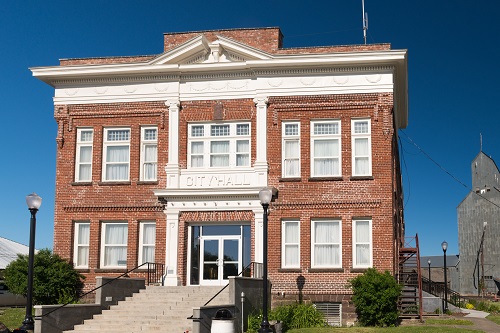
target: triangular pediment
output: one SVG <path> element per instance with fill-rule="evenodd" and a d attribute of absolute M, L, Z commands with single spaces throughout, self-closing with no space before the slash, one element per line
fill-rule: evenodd
<path fill-rule="evenodd" d="M 272 55 L 234 40 L 221 36 L 217 36 L 217 40 L 210 42 L 204 35 L 200 35 L 164 53 L 149 62 L 151 65 L 172 64 L 199 64 L 239 62 L 244 62 L 250 60 L 260 60 L 271 59 Z"/>

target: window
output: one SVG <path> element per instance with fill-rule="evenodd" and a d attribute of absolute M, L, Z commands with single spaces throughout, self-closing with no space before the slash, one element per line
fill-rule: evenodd
<path fill-rule="evenodd" d="M 140 179 L 143 181 L 157 181 L 157 127 L 143 127 L 141 130 L 141 174 Z"/>
<path fill-rule="evenodd" d="M 312 122 L 311 131 L 311 169 L 312 177 L 328 177 L 339 176 L 341 175 L 340 150 L 341 145 L 340 140 L 340 121 L 317 121 Z"/>
<path fill-rule="evenodd" d="M 372 267 L 372 220 L 353 220 L 353 268 L 365 268 Z"/>
<path fill-rule="evenodd" d="M 106 222 L 102 224 L 102 240 L 101 259 L 102 267 L 111 268 L 119 268 L 126 267 L 127 263 L 127 249 L 128 227 L 127 223 L 117 222 Z"/>
<path fill-rule="evenodd" d="M 284 178 L 293 177 L 300 177 L 300 129 L 299 122 L 284 122 L 282 125 L 282 174 Z"/>
<path fill-rule="evenodd" d="M 282 221 L 282 268 L 300 268 L 300 248 L 299 221 Z"/>
<path fill-rule="evenodd" d="M 317 220 L 312 222 L 312 267 L 317 268 L 339 268 L 342 266 L 341 253 L 341 221 L 337 220 Z"/>
<path fill-rule="evenodd" d="M 222 124 L 189 124 L 188 153 L 189 157 L 188 162 L 190 168 L 216 168 L 239 167 L 250 167 L 250 123 L 224 123 Z"/>
<path fill-rule="evenodd" d="M 74 239 L 74 250 L 73 261 L 76 268 L 88 268 L 89 252 L 90 227 L 90 222 L 76 222 L 74 232 L 75 232 Z"/>
<path fill-rule="evenodd" d="M 353 176 L 370 176 L 372 172 L 371 155 L 371 140 L 370 119 L 358 119 L 356 120 L 352 120 L 351 132 L 352 138 L 352 172 Z"/>
<path fill-rule="evenodd" d="M 125 181 L 129 180 L 130 141 L 130 129 L 126 128 L 109 128 L 104 130 L 104 155 L 103 159 L 104 163 L 103 172 L 103 179 L 106 181 Z"/>
<path fill-rule="evenodd" d="M 155 262 L 155 250 L 156 230 L 156 226 L 155 222 L 141 222 L 140 225 L 139 255 L 139 259 L 138 261 L 139 265 L 148 262 Z"/>
<path fill-rule="evenodd" d="M 89 129 L 79 128 L 77 131 L 76 156 L 75 171 L 75 182 L 90 182 L 92 179 L 92 157 L 93 135 L 93 130 Z"/>

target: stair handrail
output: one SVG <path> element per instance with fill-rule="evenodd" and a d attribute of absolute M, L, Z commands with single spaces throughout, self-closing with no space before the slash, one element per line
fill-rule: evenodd
<path fill-rule="evenodd" d="M 444 292 L 445 284 L 443 283 L 433 281 L 428 279 L 429 278 L 422 277 L 423 285 L 423 290 L 437 297 L 444 298 Z M 461 307 L 462 303 L 468 299 L 463 297 L 460 293 L 452 289 L 448 288 L 447 289 L 448 302 L 456 306 Z"/>
<path fill-rule="evenodd" d="M 221 293 L 230 285 L 228 284 L 227 284 L 220 289 L 213 297 L 206 302 L 203 306 L 206 306 Z M 261 264 L 257 262 L 250 262 L 250 264 L 249 264 L 237 275 L 235 276 L 239 276 L 241 275 L 249 269 L 250 267 L 255 265 L 256 264 Z M 253 271 L 255 270 L 254 268 Z"/>
<path fill-rule="evenodd" d="M 146 265 L 148 266 L 147 270 L 147 274 L 148 278 L 147 281 L 147 285 L 150 285 L 151 281 L 149 280 L 150 276 L 154 275 L 155 276 L 159 276 L 156 274 L 152 274 L 153 269 L 155 273 L 157 270 L 157 265 L 162 269 L 159 271 L 164 272 L 164 264 L 147 262 L 133 268 L 118 276 L 87 292 L 58 307 L 57 307 L 50 311 L 42 315 L 36 317 L 39 318 L 44 317 L 70 304 L 72 304 L 76 301 L 78 301 L 87 295 L 98 290 L 99 289 L 123 277 L 129 277 L 128 274 Z M 164 285 L 163 273 L 161 276 L 161 285 Z"/>

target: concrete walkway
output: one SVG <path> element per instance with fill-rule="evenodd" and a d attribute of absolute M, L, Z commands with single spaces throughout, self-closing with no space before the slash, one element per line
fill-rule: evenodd
<path fill-rule="evenodd" d="M 473 328 L 483 331 L 487 333 L 500 333 L 500 326 L 491 321 L 485 318 L 490 314 L 482 311 L 466 309 L 461 309 L 463 313 L 468 313 L 463 318 L 469 320 L 474 323 Z"/>

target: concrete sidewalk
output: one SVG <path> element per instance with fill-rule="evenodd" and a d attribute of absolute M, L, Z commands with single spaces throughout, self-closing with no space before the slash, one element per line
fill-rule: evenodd
<path fill-rule="evenodd" d="M 486 318 L 489 314 L 489 313 L 481 311 L 470 309 L 460 309 L 462 313 L 466 313 L 468 314 L 464 316 L 467 318 Z"/>

